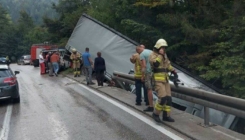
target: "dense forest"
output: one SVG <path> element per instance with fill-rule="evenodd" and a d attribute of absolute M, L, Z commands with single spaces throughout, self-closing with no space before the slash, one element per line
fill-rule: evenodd
<path fill-rule="evenodd" d="M 245 31 L 245 13 L 244 8 L 245 4 L 244 0 L 173 0 L 102 0 L 59 0 L 57 3 L 52 5 L 54 12 L 49 14 L 59 14 L 56 18 L 45 15 L 40 15 L 43 24 L 37 25 L 29 11 L 24 10 L 20 10 L 18 19 L 14 23 L 12 15 L 8 10 L 2 6 L 0 8 L 0 52 L 17 57 L 24 53 L 29 53 L 30 44 L 47 41 L 64 46 L 69 38 L 80 16 L 85 13 L 108 25 L 118 31 L 138 42 L 144 44 L 151 50 L 155 43 L 160 38 L 166 39 L 169 45 L 167 49 L 168 55 L 172 61 L 195 74 L 205 79 L 222 90 L 223 94 L 225 94 L 241 98 L 245 98 L 245 69 L 245 41 L 243 34 Z M 47 7 L 40 7 L 42 11 Z"/>
<path fill-rule="evenodd" d="M 0 0 L 0 4 L 5 8 L 10 15 L 11 18 L 15 23 L 20 16 L 19 12 L 22 11 L 26 11 L 30 17 L 32 17 L 33 20 L 35 24 L 42 24 L 42 16 L 46 15 L 51 18 L 54 18 L 58 16 L 58 15 L 52 7 L 52 3 L 56 3 L 59 1 L 57 0 Z"/>

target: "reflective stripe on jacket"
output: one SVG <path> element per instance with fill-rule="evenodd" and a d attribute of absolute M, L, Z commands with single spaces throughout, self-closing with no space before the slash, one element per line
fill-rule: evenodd
<path fill-rule="evenodd" d="M 136 59 L 135 66 L 135 71 L 134 75 L 136 79 L 141 79 L 142 75 L 141 68 L 140 59 Z"/>
<path fill-rule="evenodd" d="M 150 59 L 150 62 L 153 69 L 153 72 L 154 80 L 158 82 L 167 82 L 169 81 L 169 77 L 168 72 L 172 71 L 175 69 L 171 66 L 170 62 L 166 56 L 164 58 L 163 56 L 158 54 L 154 52 L 155 53 L 152 53 L 149 59 Z M 156 63 L 160 64 L 157 67 L 153 64 Z"/>
<path fill-rule="evenodd" d="M 142 75 L 141 68 L 140 55 L 137 53 L 136 53 L 132 56 L 135 56 L 129 60 L 134 64 L 135 64 L 134 71 L 134 75 L 135 79 L 141 79 Z"/>

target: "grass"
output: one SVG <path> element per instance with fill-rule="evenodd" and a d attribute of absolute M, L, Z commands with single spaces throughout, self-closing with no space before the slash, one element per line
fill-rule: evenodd
<path fill-rule="evenodd" d="M 65 70 L 60 73 L 67 75 L 68 74 L 73 74 L 73 69 L 71 68 L 69 68 Z"/>

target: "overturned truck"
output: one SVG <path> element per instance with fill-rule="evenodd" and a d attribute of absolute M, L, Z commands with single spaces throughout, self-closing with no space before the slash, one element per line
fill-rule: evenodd
<path fill-rule="evenodd" d="M 97 52 L 101 52 L 103 57 L 106 62 L 106 72 L 112 75 L 113 71 L 119 71 L 124 73 L 128 73 L 134 66 L 129 60 L 132 54 L 135 53 L 135 48 L 139 43 L 132 40 L 104 24 L 89 16 L 84 13 L 80 18 L 74 30 L 65 47 L 71 54 L 71 48 L 76 48 L 78 52 L 82 53 L 85 52 L 85 48 L 89 48 L 93 60 L 96 56 Z M 227 114 L 210 108 L 210 122 L 232 129 L 236 129 L 236 126 L 241 119 L 233 115 Z M 195 77 L 181 69 L 177 65 L 173 65 L 177 70 L 180 80 L 184 82 L 185 86 L 191 88 L 201 89 L 212 92 L 217 92 L 212 86 L 208 86 L 208 84 L 195 78 Z M 182 110 L 202 118 L 204 117 L 204 107 L 200 105 L 183 100 L 177 98 L 173 98 L 174 106 Z"/>
<path fill-rule="evenodd" d="M 79 20 L 65 48 L 66 48 L 70 53 L 72 48 L 76 48 L 78 52 L 82 53 L 85 52 L 85 48 L 87 47 L 90 49 L 90 53 L 93 60 L 96 56 L 97 52 L 101 52 L 102 53 L 102 57 L 105 59 L 106 63 L 106 71 L 111 74 L 115 71 L 119 71 L 127 73 L 133 66 L 129 60 L 131 56 L 135 51 L 135 47 L 138 43 L 130 39 L 105 25 L 98 21 L 85 14 L 83 14 L 81 18 Z"/>

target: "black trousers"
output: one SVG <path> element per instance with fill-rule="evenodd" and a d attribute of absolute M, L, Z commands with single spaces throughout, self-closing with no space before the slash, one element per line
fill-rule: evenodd
<path fill-rule="evenodd" d="M 104 78 L 104 70 L 98 70 L 100 71 L 96 71 L 96 77 L 98 85 L 99 86 L 103 86 Z"/>

